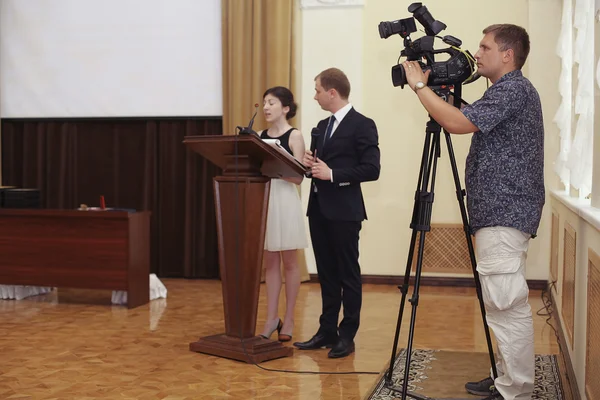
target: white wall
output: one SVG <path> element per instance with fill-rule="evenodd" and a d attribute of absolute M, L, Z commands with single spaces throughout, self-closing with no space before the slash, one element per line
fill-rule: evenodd
<path fill-rule="evenodd" d="M 545 141 L 545 169 L 546 201 L 539 230 L 539 237 L 531 241 L 528 256 L 528 277 L 535 279 L 546 279 L 549 275 L 551 235 L 551 206 L 550 191 L 561 187 L 560 181 L 554 170 L 554 162 L 559 150 L 559 130 L 552 120 L 560 104 L 560 96 L 558 92 L 558 80 L 560 73 L 560 60 L 556 54 L 555 49 L 559 34 L 562 9 L 562 0 L 529 0 L 529 20 L 528 27 L 531 43 L 531 50 L 528 63 L 528 77 L 537 89 L 540 95 L 544 117 Z"/>
<path fill-rule="evenodd" d="M 327 8 L 306 9 L 300 10 L 300 42 L 299 51 L 301 55 L 297 59 L 300 66 L 297 72 L 298 87 L 300 91 L 299 106 L 301 111 L 300 128 L 303 132 L 307 147 L 310 145 L 310 132 L 319 120 L 328 117 L 328 113 L 322 110 L 314 98 L 314 79 L 317 74 L 329 67 L 338 67 L 346 73 L 351 83 L 351 90 L 350 101 L 359 111 L 363 111 L 363 70 L 364 66 L 363 47 L 363 9 L 359 7 Z M 312 248 L 305 251 L 309 272 L 316 273 L 316 267 Z M 302 187 L 304 210 L 307 206 L 309 187 L 309 180 L 305 180 Z M 363 237 L 366 230 L 363 228 Z"/>
<path fill-rule="evenodd" d="M 596 16 L 594 44 L 595 42 L 595 55 L 594 59 L 597 67 L 595 78 L 594 93 L 595 110 L 594 117 L 594 132 L 596 132 L 594 140 L 594 162 L 592 195 L 591 202 L 592 206 L 600 209 L 600 141 L 598 133 L 600 130 L 600 66 L 600 40 L 600 1 L 598 0 L 596 2 L 598 9 Z"/>
<path fill-rule="evenodd" d="M 409 227 L 423 144 L 427 115 L 411 90 L 392 87 L 390 70 L 403 47 L 400 36 L 380 39 L 377 28 L 379 22 L 410 17 L 407 6 L 413 1 L 381 0 L 366 0 L 364 6 L 358 7 L 301 10 L 301 66 L 298 76 L 302 86 L 301 107 L 302 111 L 301 126 L 308 144 L 308 134 L 317 121 L 327 116 L 312 98 L 315 75 L 326 67 L 335 66 L 347 72 L 353 87 L 350 100 L 359 111 L 374 119 L 378 126 L 382 156 L 382 169 L 379 181 L 363 185 L 369 220 L 363 224 L 360 242 L 361 266 L 363 275 L 400 275 L 404 273 L 411 231 Z M 554 52 L 560 19 L 560 0 L 506 0 L 500 8 L 494 0 L 460 0 L 449 2 L 445 0 L 432 0 L 424 3 L 435 18 L 444 22 L 448 27 L 443 33 L 463 39 L 463 47 L 475 54 L 484 28 L 492 23 L 514 23 L 525 27 L 529 31 L 533 49 L 524 71 L 540 92 L 544 109 L 546 138 L 557 134 L 552 119 L 558 103 L 558 90 L 557 85 L 560 63 Z M 432 223 L 461 223 L 448 156 L 444 145 L 437 176 L 436 193 Z M 550 234 L 547 209 L 537 238 L 531 242 L 527 274 L 529 279 L 545 279 L 548 275 Z M 452 138 L 463 187 L 465 161 L 470 143 L 470 135 Z M 463 96 L 469 102 L 476 100 L 485 92 L 486 82 L 480 79 L 477 83 L 465 86 Z M 554 181 L 551 164 L 557 151 L 551 139 L 546 147 L 546 164 L 547 186 L 553 189 Z M 311 250 L 307 251 L 310 272 L 316 272 Z M 307 194 L 307 182 L 303 190 Z M 435 48 L 444 46 L 441 42 Z"/>

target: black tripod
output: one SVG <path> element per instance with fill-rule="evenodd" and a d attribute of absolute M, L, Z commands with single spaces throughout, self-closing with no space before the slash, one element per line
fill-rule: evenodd
<path fill-rule="evenodd" d="M 417 308 L 419 299 L 419 292 L 426 232 L 430 231 L 430 227 L 436 174 L 437 170 L 437 161 L 441 154 L 440 141 L 441 127 L 431 116 L 426 129 L 426 135 L 416 192 L 411 225 L 412 233 L 406 269 L 403 283 L 399 288 L 402 294 L 389 369 L 385 377 L 385 386 L 390 390 L 401 393 L 401 399 L 405 400 L 407 395 L 416 399 L 424 400 L 429 398 L 408 391 L 408 387 L 411 357 Z M 497 373 L 489 329 L 486 320 L 486 315 L 474 251 L 464 200 L 465 192 L 461 187 L 452 144 L 450 134 L 445 132 L 445 136 L 455 184 L 457 198 L 459 205 L 475 281 L 477 294 L 481 311 L 492 369 L 493 377 L 497 377 Z M 413 295 L 409 301 L 412 305 L 412 309 L 403 381 L 401 390 L 392 386 L 392 375 L 401 326 L 405 302 L 409 287 L 409 281 L 417 235 L 420 232 Z M 457 86 L 455 92 L 455 106 L 460 106 L 460 86 Z M 449 96 L 449 90 L 435 89 L 436 93 L 441 96 Z"/>

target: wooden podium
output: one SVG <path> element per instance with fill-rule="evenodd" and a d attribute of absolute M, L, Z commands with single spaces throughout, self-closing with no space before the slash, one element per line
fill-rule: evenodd
<path fill-rule="evenodd" d="M 272 147 L 254 135 L 235 135 L 229 136 L 213 135 L 207 136 L 189 136 L 184 139 L 183 144 L 223 169 L 223 175 L 214 178 L 215 202 L 225 324 L 225 333 L 200 338 L 197 342 L 190 343 L 189 350 L 252 363 L 256 363 L 292 355 L 293 349 L 277 341 L 265 339 L 255 334 L 269 195 L 271 178 L 298 177 L 304 175 L 305 168 L 294 159 Z"/>

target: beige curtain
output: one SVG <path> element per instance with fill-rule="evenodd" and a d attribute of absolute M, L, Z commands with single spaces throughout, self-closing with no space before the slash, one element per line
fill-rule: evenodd
<path fill-rule="evenodd" d="M 222 0 L 223 64 L 223 130 L 226 135 L 234 134 L 236 126 L 246 125 L 254 112 L 254 106 L 257 102 L 262 107 L 262 95 L 267 88 L 279 85 L 287 87 L 293 91 L 293 46 L 292 27 L 294 0 Z M 259 111 L 255 121 L 255 129 L 265 128 L 264 116 Z"/>
<path fill-rule="evenodd" d="M 294 0 L 222 0 L 223 101 L 223 131 L 225 135 L 236 134 L 235 126 L 246 126 L 255 111 L 254 104 L 259 104 L 259 110 L 254 123 L 254 130 L 262 130 L 267 126 L 260 108 L 262 104 L 262 95 L 267 88 L 274 86 L 286 86 L 294 92 L 294 43 L 293 32 Z M 298 254 L 301 271 L 302 281 L 309 280 L 304 251 L 300 250 Z M 294 125 L 295 118 L 289 122 Z"/>

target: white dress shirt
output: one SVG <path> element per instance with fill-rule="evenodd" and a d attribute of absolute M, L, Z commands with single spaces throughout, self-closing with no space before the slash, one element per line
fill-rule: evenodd
<path fill-rule="evenodd" d="M 341 122 L 350 110 L 353 104 L 349 103 L 343 107 L 333 114 L 334 118 L 333 126 L 331 134 L 332 137 L 337 128 Z"/>
<path fill-rule="evenodd" d="M 351 103 L 349 103 L 343 107 L 333 114 L 334 118 L 334 120 L 332 130 L 330 136 L 327 140 L 330 140 L 339 125 L 344 118 L 347 114 L 352 108 L 353 107 Z M 330 172 L 330 181 L 333 182 L 333 171 L 330 167 L 331 174 Z"/>

